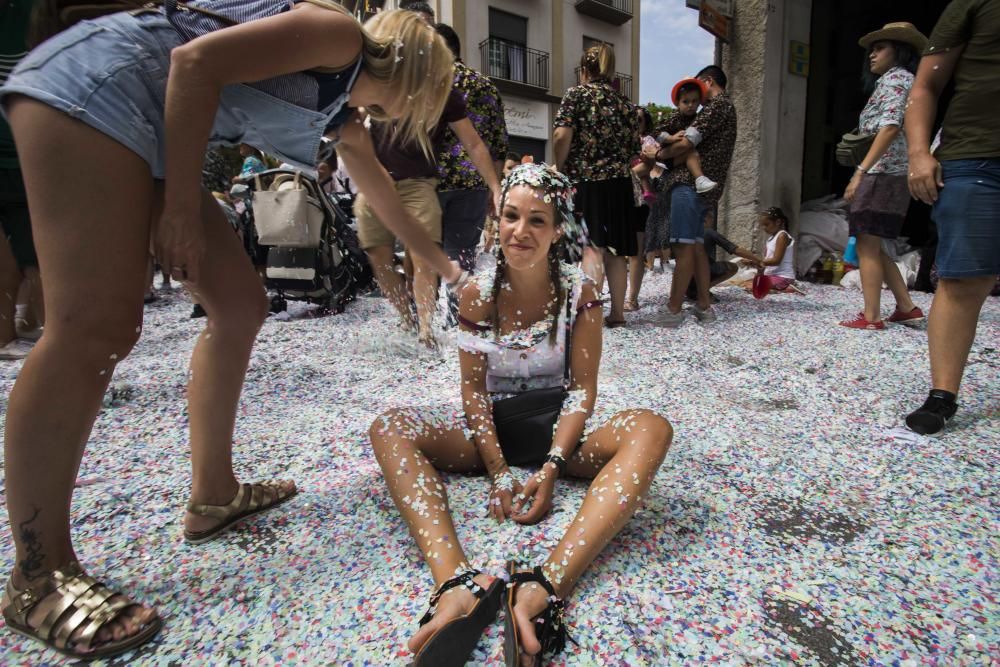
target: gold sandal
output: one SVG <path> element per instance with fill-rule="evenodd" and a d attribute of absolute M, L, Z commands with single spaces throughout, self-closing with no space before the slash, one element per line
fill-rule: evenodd
<path fill-rule="evenodd" d="M 151 640 L 162 629 L 162 619 L 157 615 L 136 634 L 123 639 L 105 641 L 95 648 L 93 643 L 100 629 L 137 603 L 100 583 L 84 573 L 78 562 L 74 561 L 48 574 L 42 582 L 23 590 L 18 590 L 10 579 L 5 589 L 10 602 L 1 609 L 7 627 L 14 632 L 38 641 L 68 657 L 83 660 L 92 660 L 117 655 L 133 649 Z M 32 610 L 54 592 L 61 597 L 52 605 L 37 629 L 31 628 L 27 621 Z M 74 633 L 84 627 L 78 638 L 70 640 Z M 116 595 L 120 596 L 119 600 L 109 601 Z"/>
<path fill-rule="evenodd" d="M 202 544 L 212 540 L 242 520 L 278 506 L 296 495 L 299 490 L 295 489 L 289 492 L 283 491 L 278 482 L 270 481 L 250 484 L 242 483 L 233 500 L 225 505 L 210 505 L 189 503 L 186 510 L 197 515 L 219 519 L 220 523 L 212 528 L 199 532 L 184 531 L 184 540 L 191 544 Z"/>

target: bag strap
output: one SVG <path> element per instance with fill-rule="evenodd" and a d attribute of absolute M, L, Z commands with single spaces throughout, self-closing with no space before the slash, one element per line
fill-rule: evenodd
<path fill-rule="evenodd" d="M 240 24 L 236 20 L 213 11 L 199 6 L 193 6 L 178 0 L 155 0 L 152 4 L 163 4 L 168 17 L 173 13 L 179 10 L 183 10 L 192 11 L 214 19 L 228 26 L 234 26 Z"/>
<path fill-rule="evenodd" d="M 565 335 L 564 348 L 565 346 L 564 363 L 564 372 L 563 381 L 564 389 L 569 390 L 571 379 L 571 353 L 572 331 L 571 315 L 574 295 L 574 290 L 571 286 L 566 297 Z"/>

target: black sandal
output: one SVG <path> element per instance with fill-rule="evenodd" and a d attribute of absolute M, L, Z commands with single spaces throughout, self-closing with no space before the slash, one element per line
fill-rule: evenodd
<path fill-rule="evenodd" d="M 553 586 L 545 576 L 539 566 L 530 571 L 518 571 L 515 561 L 509 561 L 506 568 L 509 576 L 505 615 L 505 659 L 506 667 L 520 667 L 521 653 L 520 638 L 517 631 L 517 625 L 514 619 L 515 591 L 517 585 L 532 582 L 540 584 L 549 595 L 549 606 L 534 619 L 536 634 L 542 648 L 540 653 L 536 655 L 533 665 L 541 667 L 544 655 L 548 654 L 557 655 L 563 651 L 567 640 L 576 643 L 567 633 L 564 618 L 565 602 L 556 596 Z"/>
<path fill-rule="evenodd" d="M 461 586 L 468 588 L 477 599 L 476 604 L 468 614 L 452 620 L 437 630 L 424 644 L 414 657 L 411 667 L 447 667 L 464 665 L 474 650 L 486 626 L 494 620 L 499 610 L 504 583 L 502 579 L 496 578 L 487 590 L 472 580 L 482 572 L 476 570 L 467 570 L 442 584 L 430 599 L 429 609 L 419 621 L 421 627 L 432 619 L 437 605 L 443 594 L 452 589 Z"/>

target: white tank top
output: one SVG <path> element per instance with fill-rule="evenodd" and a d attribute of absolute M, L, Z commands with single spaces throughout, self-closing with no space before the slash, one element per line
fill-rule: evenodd
<path fill-rule="evenodd" d="M 525 329 L 516 330 L 496 340 L 491 328 L 476 332 L 462 330 L 458 331 L 457 340 L 458 347 L 467 351 L 485 353 L 487 358 L 486 390 L 491 393 L 514 394 L 536 389 L 562 386 L 563 381 L 565 357 L 566 307 L 557 316 L 557 333 L 555 345 L 550 343 L 548 334 L 552 319 L 543 320 Z M 561 267 L 561 278 L 573 305 L 569 308 L 570 328 L 575 324 L 577 309 L 585 276 L 578 267 L 563 263 Z M 484 296 L 492 289 L 495 268 L 477 276 L 477 281 Z"/>
<path fill-rule="evenodd" d="M 788 236 L 789 243 L 786 248 L 780 264 L 773 266 L 767 266 L 764 271 L 765 275 L 770 275 L 795 280 L 796 278 L 794 267 L 794 247 L 795 241 L 788 232 L 784 230 L 780 230 L 766 242 L 766 255 L 765 259 L 770 258 L 774 255 L 777 243 L 777 239 L 782 235 Z"/>

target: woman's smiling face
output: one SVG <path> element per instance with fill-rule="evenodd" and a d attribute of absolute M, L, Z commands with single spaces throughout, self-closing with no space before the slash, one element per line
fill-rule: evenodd
<path fill-rule="evenodd" d="M 500 245 L 508 265 L 514 269 L 527 269 L 541 262 L 547 262 L 548 254 L 551 247 L 561 236 L 562 230 L 555 225 L 555 208 L 552 201 L 544 202 L 544 192 L 523 184 L 511 187 L 507 193 L 499 224 Z"/>

